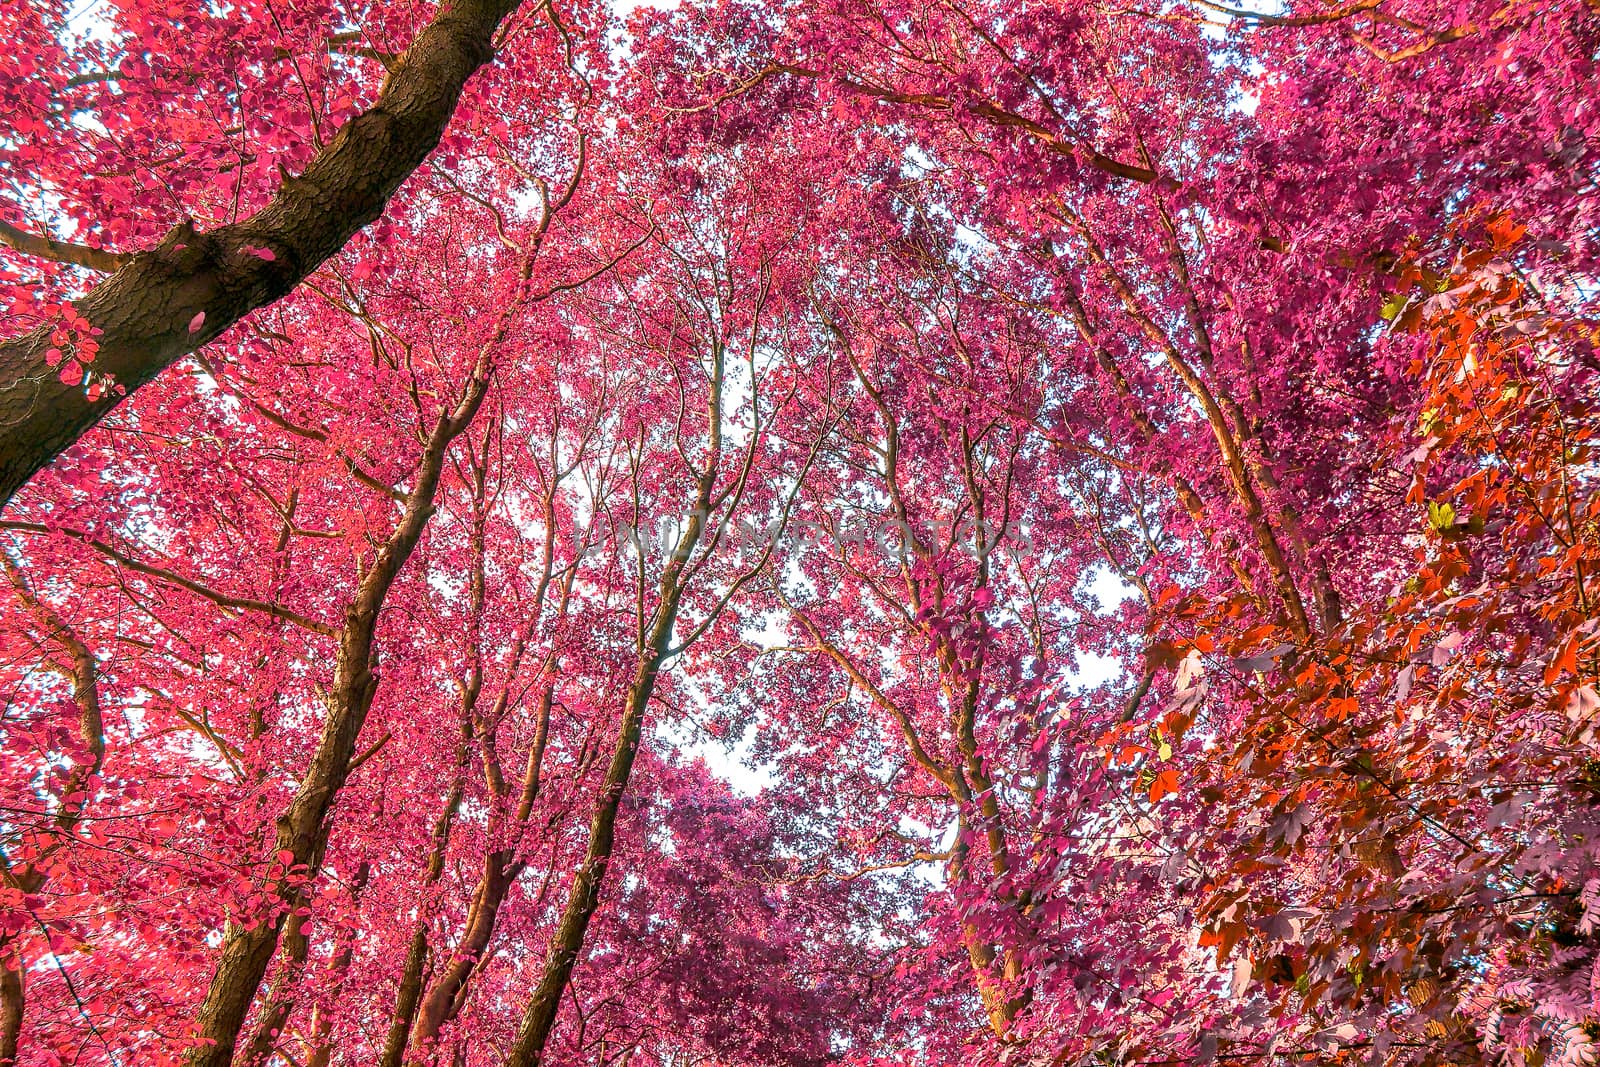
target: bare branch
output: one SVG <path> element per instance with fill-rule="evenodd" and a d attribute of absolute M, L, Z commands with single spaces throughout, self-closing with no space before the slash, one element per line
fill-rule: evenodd
<path fill-rule="evenodd" d="M 0 220 L 0 243 L 31 257 L 72 265 L 103 273 L 112 273 L 124 265 L 133 257 L 88 246 L 67 242 L 28 232 Z"/>

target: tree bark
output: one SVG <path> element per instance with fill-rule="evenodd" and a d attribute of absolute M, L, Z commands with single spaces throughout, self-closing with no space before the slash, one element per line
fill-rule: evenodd
<path fill-rule="evenodd" d="M 379 1063 L 380 1067 L 398 1067 L 405 1052 L 411 1035 L 418 1003 L 423 989 L 428 951 L 428 931 L 426 921 L 419 919 L 409 942 L 395 1001 L 394 1010 Z"/>
<path fill-rule="evenodd" d="M 329 1067 L 334 1051 L 331 1023 L 327 1013 L 320 1008 L 313 1012 L 311 1026 L 312 1034 L 308 1042 L 309 1050 L 304 1067 Z M 336 999 L 342 988 L 352 960 L 355 932 L 345 935 L 329 967 L 331 979 L 330 999 Z M 358 902 L 370 876 L 370 863 L 363 861 L 357 871 L 352 892 L 352 904 Z"/>
<path fill-rule="evenodd" d="M 348 608 L 341 630 L 325 729 L 293 799 L 277 820 L 275 850 L 291 852 L 294 864 L 314 873 L 321 865 L 327 841 L 326 817 L 348 774 L 355 747 L 378 687 L 373 641 L 383 604 L 392 583 L 414 549 L 433 510 L 433 501 L 449 446 L 472 421 L 487 390 L 491 373 L 490 354 L 500 335 L 483 352 L 460 402 L 438 420 L 431 433 L 400 523 L 381 548 Z M 276 948 L 284 922 L 282 917 L 250 926 L 232 925 L 227 932 L 221 957 L 197 1017 L 197 1042 L 184 1059 L 187 1067 L 226 1067 L 230 1062 L 237 1037 Z M 301 890 L 280 880 L 273 890 L 290 912 L 301 904 Z"/>
<path fill-rule="evenodd" d="M 282 938 L 286 944 L 286 957 L 274 979 L 254 1031 L 235 1058 L 235 1067 L 264 1067 L 274 1052 L 281 1032 L 295 1006 L 296 989 L 308 955 L 309 943 L 302 917 L 297 914 L 290 916 Z"/>
<path fill-rule="evenodd" d="M 574 880 L 560 924 L 552 938 L 541 980 L 529 1002 L 515 1043 L 504 1067 L 536 1067 L 543 1062 L 543 1053 L 558 1016 L 561 999 L 583 945 L 588 925 L 598 906 L 600 891 L 612 852 L 616 819 L 640 742 L 644 713 L 656 680 L 661 657 L 658 653 L 641 662 L 628 696 L 613 756 L 602 784 L 599 802 L 592 818 L 587 851 Z M 660 643 L 663 650 L 671 634 L 670 611 L 662 616 L 667 630 Z"/>
<path fill-rule="evenodd" d="M 5 951 L 6 958 L 0 960 L 0 1067 L 11 1067 L 16 1061 L 25 1004 L 25 987 L 20 953 L 13 955 L 9 950 L 11 946 L 0 945 L 0 951 Z"/>
<path fill-rule="evenodd" d="M 467 983 L 482 961 L 497 924 L 500 909 L 524 867 L 513 845 L 488 851 L 459 943 L 415 1010 L 415 1021 L 410 1034 L 411 1061 L 425 1064 L 442 1028 L 459 1010 Z M 535 740 L 529 759 L 514 824 L 518 829 L 526 825 L 538 792 L 555 684 L 548 683 L 542 694 Z M 489 718 L 497 723 L 503 717 L 522 649 L 520 640 L 512 656 L 512 670 Z M 485 739 L 486 746 L 493 746 L 492 736 Z"/>
<path fill-rule="evenodd" d="M 481 960 L 495 929 L 500 908 L 520 869 L 508 850 L 495 850 L 485 861 L 485 868 L 469 911 L 465 931 L 445 967 L 428 989 L 426 997 L 415 1010 L 415 1021 L 411 1035 L 411 1062 L 426 1063 L 441 1030 L 453 1015 L 459 995 Z"/>
<path fill-rule="evenodd" d="M 155 249 L 136 254 L 75 304 L 80 314 L 101 331 L 94 371 L 111 375 L 130 394 L 180 357 L 215 338 L 250 311 L 283 297 L 362 228 L 379 217 L 396 189 L 437 145 L 468 78 L 491 58 L 493 33 L 518 0 L 455 0 L 442 7 L 391 70 L 373 107 L 344 125 L 298 177 L 287 177 L 271 201 L 251 218 L 201 234 L 185 226 L 173 231 Z M 64 386 L 42 357 L 50 345 L 50 325 L 0 344 L 0 506 L 7 502 L 27 480 L 90 429 L 122 399 L 114 389 L 90 403 L 82 386 Z"/>

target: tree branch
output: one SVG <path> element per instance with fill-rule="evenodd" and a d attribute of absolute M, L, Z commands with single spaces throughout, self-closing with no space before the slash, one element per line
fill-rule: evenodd
<path fill-rule="evenodd" d="M 0 220 L 0 243 L 27 256 L 80 267 L 104 273 L 115 272 L 133 257 L 88 246 L 59 241 L 49 237 L 27 232 Z"/>
<path fill-rule="evenodd" d="M 125 567 L 143 575 L 169 582 L 225 608 L 260 612 L 323 636 L 334 636 L 336 632 L 333 627 L 277 604 L 225 594 L 168 569 L 142 562 L 82 531 L 63 528 L 54 528 L 31 522 L 0 520 L 0 529 L 37 534 L 59 533 L 81 543 Z"/>

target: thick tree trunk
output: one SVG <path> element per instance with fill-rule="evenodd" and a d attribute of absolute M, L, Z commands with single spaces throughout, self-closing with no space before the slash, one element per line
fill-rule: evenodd
<path fill-rule="evenodd" d="M 130 394 L 182 356 L 214 338 L 252 310 L 281 298 L 381 213 L 397 188 L 438 144 L 467 79 L 491 57 L 493 33 L 518 0 L 454 0 L 446 3 L 392 69 L 373 108 L 345 124 L 299 177 L 287 179 L 267 206 L 248 219 L 202 234 L 185 229 L 173 232 L 157 248 L 134 256 L 75 304 L 91 325 L 103 331 L 94 370 L 112 375 Z M 0 504 L 98 421 L 122 399 L 113 391 L 90 403 L 82 386 L 64 386 L 42 357 L 51 344 L 49 325 L 0 344 Z"/>
<path fill-rule="evenodd" d="M 25 1005 L 24 979 L 20 958 L 12 958 L 9 952 L 11 946 L 0 943 L 0 953 L 6 953 L 0 960 L 0 1067 L 11 1067 L 16 1061 Z"/>

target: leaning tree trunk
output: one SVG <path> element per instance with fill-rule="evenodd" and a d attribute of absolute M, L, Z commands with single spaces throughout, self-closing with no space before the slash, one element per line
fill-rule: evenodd
<path fill-rule="evenodd" d="M 601 888 L 612 853 L 616 819 L 638 750 L 644 715 L 672 641 L 676 618 L 687 583 L 685 568 L 705 530 L 719 467 L 721 436 L 723 362 L 718 348 L 707 410 L 710 442 L 708 461 L 698 480 L 694 504 L 685 529 L 662 576 L 656 618 L 647 635 L 641 633 L 637 671 L 627 695 L 616 746 L 601 787 L 597 808 L 592 818 L 587 850 L 570 890 L 562 918 L 550 944 L 540 981 L 529 1001 L 514 1045 L 503 1067 L 535 1067 L 543 1061 L 544 1050 L 555 1025 L 563 995 L 584 942 L 588 926 L 598 906 Z"/>
<path fill-rule="evenodd" d="M 290 805 L 278 818 L 274 851 L 291 853 L 293 865 L 314 873 L 320 867 L 327 842 L 327 816 L 350 771 L 355 746 L 378 688 L 373 640 L 387 591 L 415 548 L 428 521 L 447 452 L 453 440 L 472 422 L 487 390 L 492 371 L 490 343 L 483 352 L 460 402 L 449 413 L 440 416 L 431 433 L 401 520 L 379 552 L 348 607 L 339 643 L 323 734 Z M 284 918 L 229 927 L 220 959 L 196 1018 L 196 1044 L 185 1057 L 186 1067 L 228 1067 L 241 1029 L 278 944 Z M 281 877 L 273 888 L 287 915 L 302 905 L 301 891 Z"/>
<path fill-rule="evenodd" d="M 127 257 L 123 265 L 76 303 L 77 311 L 101 332 L 94 370 L 109 374 L 130 394 L 182 356 L 214 338 L 250 311 L 279 299 L 381 214 L 393 193 L 437 145 L 468 78 L 491 58 L 493 33 L 518 0 L 454 0 L 445 4 L 392 68 L 373 107 L 345 124 L 298 177 L 287 178 L 268 205 L 248 219 L 201 234 L 185 228 L 173 232 L 155 249 Z M 49 324 L 0 344 L 0 507 L 37 471 L 93 427 L 122 397 L 113 389 L 91 403 L 82 387 L 64 385 L 44 360 L 53 327 Z"/>
<path fill-rule="evenodd" d="M 535 1067 L 542 1062 L 544 1050 L 557 1018 L 562 997 L 584 942 L 587 928 L 597 908 L 602 885 L 612 852 L 616 819 L 639 746 L 644 712 L 655 684 L 661 658 L 659 654 L 642 661 L 629 693 L 614 752 L 601 787 L 599 802 L 592 819 L 586 853 L 572 885 L 564 912 L 550 945 L 540 983 L 528 1003 L 515 1045 L 505 1061 L 505 1067 Z"/>

